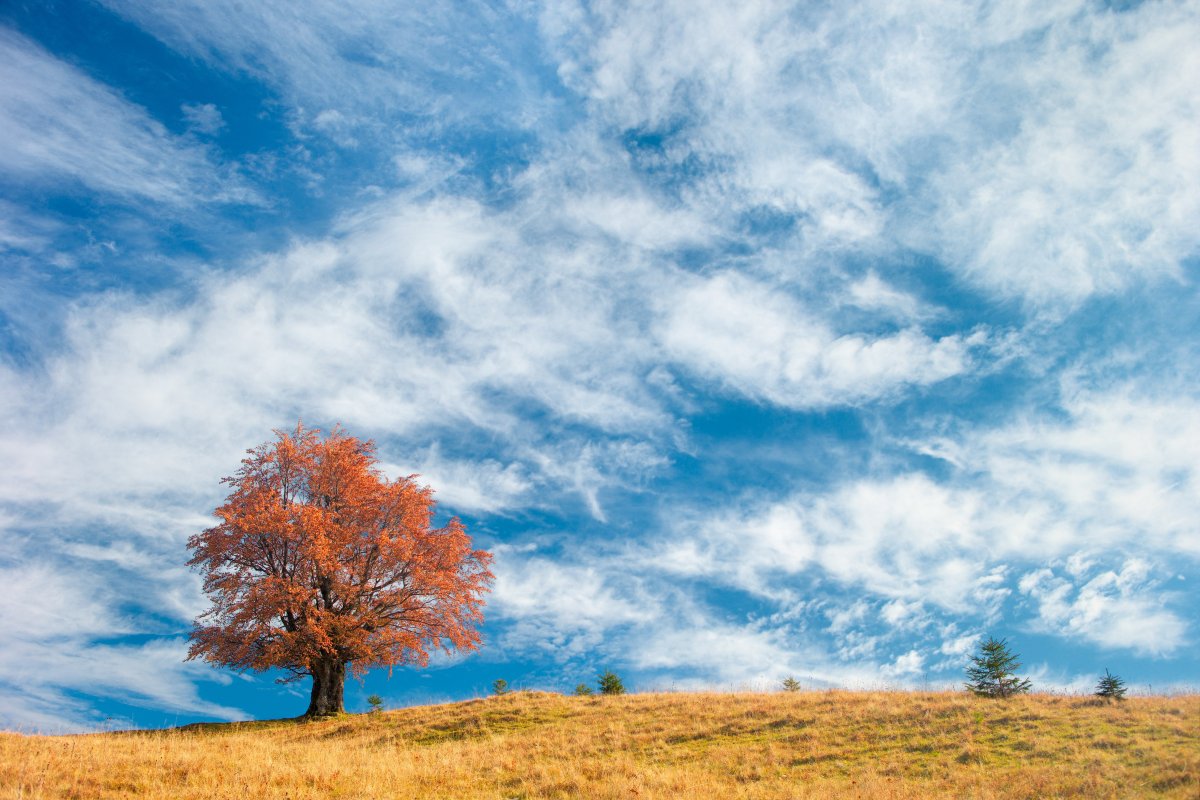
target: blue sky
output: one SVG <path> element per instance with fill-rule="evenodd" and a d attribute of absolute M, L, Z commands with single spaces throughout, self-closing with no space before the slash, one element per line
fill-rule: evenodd
<path fill-rule="evenodd" d="M 890 3 L 520 2 L 411 4 L 108 0 L 5 4 L 0 13 L 0 578 L 0 724 L 49 731 L 300 714 L 307 689 L 182 661 L 191 619 L 206 607 L 184 543 L 205 526 L 243 452 L 298 420 L 375 439 L 388 474 L 419 473 L 497 559 L 481 652 L 347 685 L 350 710 L 378 691 L 390 706 L 478 696 L 499 676 L 518 687 L 565 690 L 611 667 L 634 689 L 769 688 L 791 674 L 808 686 L 913 687 L 954 684 L 981 635 L 1008 636 L 1038 688 L 1087 691 L 1106 667 L 1143 691 L 1195 688 L 1200 578 L 1200 296 L 1200 8 L 1189 2 Z"/>

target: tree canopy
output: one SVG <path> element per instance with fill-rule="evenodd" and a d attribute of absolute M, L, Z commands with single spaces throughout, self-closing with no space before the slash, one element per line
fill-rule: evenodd
<path fill-rule="evenodd" d="M 369 668 L 427 664 L 431 651 L 473 650 L 479 647 L 484 597 L 492 581 L 490 553 L 474 548 L 463 524 L 455 517 L 439 528 L 432 527 L 435 504 L 431 488 L 417 484 L 413 475 L 390 481 L 379 471 L 373 442 L 356 440 L 336 427 L 326 438 L 299 423 L 292 432 L 275 431 L 276 439 L 249 450 L 236 475 L 223 479 L 232 491 L 215 513 L 221 523 L 189 539 L 190 566 L 201 570 L 211 607 L 195 621 L 188 657 L 238 669 L 283 669 L 287 680 L 313 677 L 309 717 L 342 711 L 345 669 L 362 676 Z"/>

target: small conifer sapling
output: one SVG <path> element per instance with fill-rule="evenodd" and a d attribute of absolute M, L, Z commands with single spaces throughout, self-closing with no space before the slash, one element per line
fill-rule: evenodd
<path fill-rule="evenodd" d="M 972 664 L 965 669 L 968 679 L 964 687 L 976 695 L 994 698 L 1005 698 L 1030 691 L 1031 681 L 1015 676 L 1014 671 L 1021 666 L 1017 655 L 1009 651 L 1006 640 L 990 637 L 981 645 L 979 654 L 972 658 Z"/>
<path fill-rule="evenodd" d="M 781 685 L 784 692 L 799 692 L 802 684 L 793 677 L 789 676 L 783 680 Z"/>
<path fill-rule="evenodd" d="M 1096 696 L 1108 699 L 1123 700 L 1126 692 L 1125 682 L 1120 677 L 1113 675 L 1106 668 L 1104 676 L 1100 678 L 1095 691 Z"/>
<path fill-rule="evenodd" d="M 509 692 L 508 683 L 505 679 L 498 679 L 493 682 L 491 689 L 495 695 L 503 695 Z"/>
<path fill-rule="evenodd" d="M 574 690 L 574 695 L 579 696 L 590 696 L 594 694 L 594 691 L 591 687 L 584 683 L 578 683 Z"/>
<path fill-rule="evenodd" d="M 612 670 L 607 670 L 598 676 L 598 684 L 601 693 L 607 695 L 619 695 L 625 693 L 625 688 L 620 678 Z"/>
<path fill-rule="evenodd" d="M 367 701 L 370 706 L 370 713 L 377 713 L 381 712 L 383 704 L 383 700 L 378 694 L 372 694 L 367 699 Z"/>

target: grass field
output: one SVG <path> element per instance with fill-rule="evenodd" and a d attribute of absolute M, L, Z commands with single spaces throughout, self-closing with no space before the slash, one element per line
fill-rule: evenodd
<path fill-rule="evenodd" d="M 649 694 L 585 698 L 531 692 L 310 723 L 282 721 L 193 726 L 174 730 L 58 737 L 0 734 L 0 798 L 235 798 L 239 800 L 319 798 L 715 798 L 1061 798 L 1200 797 L 1200 696 L 1138 697 L 1108 705 L 1085 698 L 1035 695 L 994 702 L 959 693 L 828 692 L 786 694 Z"/>

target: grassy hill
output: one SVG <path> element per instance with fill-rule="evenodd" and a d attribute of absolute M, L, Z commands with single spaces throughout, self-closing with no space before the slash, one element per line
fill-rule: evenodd
<path fill-rule="evenodd" d="M 285 721 L 190 726 L 174 730 L 59 737 L 0 734 L 0 798 L 106 798 L 127 797 L 262 800 L 269 798 L 622 798 L 915 798 L 937 796 L 968 798 L 1200 798 L 1200 696 L 1131 698 L 1120 704 L 1099 704 L 1087 698 L 1035 695 L 995 702 L 957 693 L 834 692 L 784 694 L 650 694 L 588 698 L 529 693 L 308 723 Z"/>

